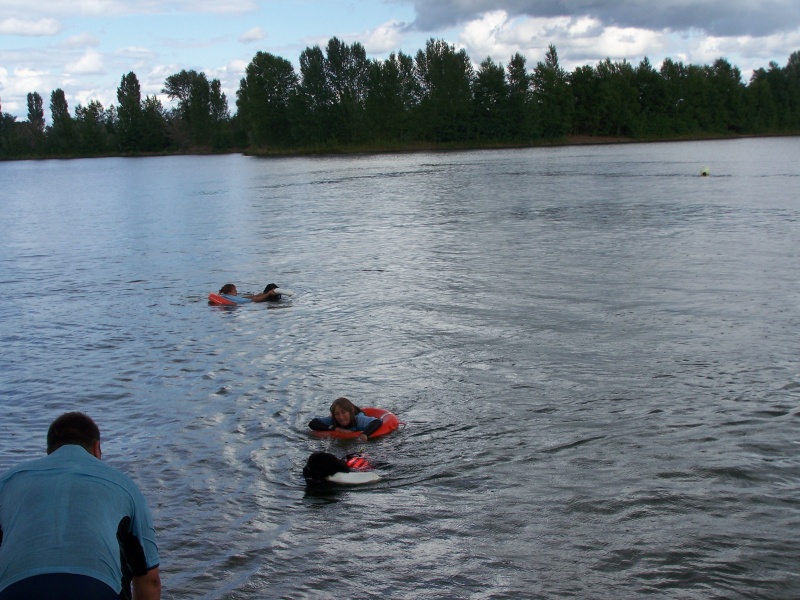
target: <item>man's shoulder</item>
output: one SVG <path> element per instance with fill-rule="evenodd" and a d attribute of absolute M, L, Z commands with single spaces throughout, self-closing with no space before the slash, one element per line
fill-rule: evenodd
<path fill-rule="evenodd" d="M 80 446 L 64 446 L 49 455 L 23 462 L 11 468 L 0 476 L 0 485 L 18 475 L 35 472 L 42 473 L 50 473 L 54 476 L 76 473 L 86 476 L 100 478 L 124 488 L 138 492 L 138 487 L 132 479 L 122 471 L 96 458 Z"/>

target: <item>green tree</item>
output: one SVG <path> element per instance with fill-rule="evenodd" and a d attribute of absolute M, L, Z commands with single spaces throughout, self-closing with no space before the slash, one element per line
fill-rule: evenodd
<path fill-rule="evenodd" d="M 330 138 L 330 118 L 334 101 L 332 91 L 327 79 L 324 54 L 319 46 L 307 47 L 300 55 L 300 83 L 297 88 L 297 93 L 292 98 L 291 109 L 293 132 L 295 138 L 311 144 L 328 142 Z"/>
<path fill-rule="evenodd" d="M 189 94 L 187 114 L 186 118 L 189 125 L 190 139 L 193 144 L 203 146 L 210 145 L 213 129 L 213 125 L 210 109 L 211 96 L 210 91 L 210 84 L 204 72 L 199 74 L 192 81 Z"/>
<path fill-rule="evenodd" d="M 669 134 L 684 134 L 693 130 L 688 114 L 686 82 L 686 69 L 681 62 L 674 62 L 668 57 L 662 62 L 660 73 L 664 84 L 663 88 L 665 104 L 665 115 L 669 129 Z"/>
<path fill-rule="evenodd" d="M 526 68 L 526 58 L 519 53 L 515 53 L 511 58 L 507 67 L 508 96 L 509 108 L 509 127 L 514 140 L 531 141 L 537 136 L 536 127 L 537 117 L 531 87 L 531 77 Z"/>
<path fill-rule="evenodd" d="M 416 68 L 421 94 L 418 124 L 425 139 L 438 142 L 464 141 L 472 138 L 473 128 L 472 82 L 474 76 L 473 67 L 464 49 L 456 51 L 454 47 L 441 40 L 429 39 L 424 50 L 418 51 L 416 57 Z"/>
<path fill-rule="evenodd" d="M 50 108 L 52 124 L 47 133 L 48 143 L 51 151 L 60 154 L 75 151 L 75 146 L 73 122 L 69 112 L 68 105 L 64 92 L 61 88 L 54 90 L 51 94 Z"/>
<path fill-rule="evenodd" d="M 27 93 L 27 99 L 28 121 L 32 130 L 38 133 L 43 134 L 45 130 L 45 124 L 43 104 L 43 99 L 37 92 Z"/>
<path fill-rule="evenodd" d="M 3 113 L 2 108 L 0 103 L 0 158 L 11 158 L 17 151 L 15 140 L 16 117 L 8 113 Z"/>
<path fill-rule="evenodd" d="M 541 134 L 544 138 L 553 139 L 564 137 L 571 130 L 573 109 L 573 101 L 566 72 L 559 64 L 557 52 L 555 46 L 551 44 L 548 48 L 544 62 L 538 62 L 532 76 L 534 95 L 538 107 L 539 127 Z"/>
<path fill-rule="evenodd" d="M 593 66 L 587 65 L 576 68 L 570 76 L 570 85 L 574 101 L 574 106 L 572 130 L 576 135 L 598 136 L 602 128 L 600 113 L 597 106 L 599 95 L 599 78 Z"/>
<path fill-rule="evenodd" d="M 139 152 L 142 148 L 142 113 L 141 92 L 138 80 L 134 72 L 130 72 L 122 78 L 121 83 L 117 90 L 118 107 L 117 112 L 117 122 L 116 126 L 119 146 L 121 150 L 129 152 Z"/>
<path fill-rule="evenodd" d="M 250 133 L 250 143 L 257 146 L 268 146 L 289 147 L 293 141 L 290 120 L 290 103 L 298 85 L 298 77 L 292 64 L 284 58 L 265 52 L 259 51 L 245 69 L 245 77 L 241 79 L 236 102 L 241 125 Z"/>
<path fill-rule="evenodd" d="M 37 155 L 43 151 L 46 142 L 45 133 L 45 123 L 42 97 L 37 92 L 27 93 L 27 110 L 28 120 L 24 127 L 17 132 L 22 139 L 22 143 L 26 152 Z"/>
<path fill-rule="evenodd" d="M 670 131 L 668 101 L 665 82 L 661 75 L 652 65 L 646 56 L 638 66 L 635 73 L 635 80 L 642 117 L 642 135 L 657 136 L 667 135 Z"/>
<path fill-rule="evenodd" d="M 418 105 L 419 91 L 415 75 L 413 58 L 402 53 L 393 53 L 383 62 L 374 62 L 370 65 L 369 78 L 365 103 L 365 118 L 373 141 L 394 142 L 411 140 L 414 136 L 411 126 L 412 113 Z"/>
<path fill-rule="evenodd" d="M 599 114 L 600 127 L 598 133 L 605 136 L 632 137 L 638 136 L 641 130 L 641 115 L 638 89 L 636 85 L 635 71 L 627 60 L 620 63 L 612 63 L 609 58 L 597 64 L 596 70 L 598 82 L 596 108 Z"/>
<path fill-rule="evenodd" d="M 721 133 L 740 133 L 744 131 L 746 125 L 745 116 L 745 91 L 740 70 L 733 66 L 725 59 L 719 57 L 706 72 L 708 78 L 709 88 L 710 120 L 709 129 L 714 132 Z"/>
<path fill-rule="evenodd" d="M 167 133 L 166 115 L 162 104 L 157 97 L 147 95 L 142 105 L 141 145 L 143 151 L 152 152 L 161 152 L 169 146 L 169 139 Z"/>
<path fill-rule="evenodd" d="M 507 140 L 511 137 L 508 129 L 509 119 L 509 90 L 505 75 L 505 70 L 502 64 L 497 64 L 492 61 L 491 57 L 487 57 L 480 65 L 473 81 L 474 112 L 476 121 L 476 136 L 478 140 L 495 141 Z"/>
<path fill-rule="evenodd" d="M 369 78 L 369 64 L 364 47 L 359 43 L 349 45 L 334 37 L 329 40 L 326 49 L 326 56 L 323 62 L 326 80 L 331 96 L 331 124 L 332 132 L 336 140 L 346 143 L 363 140 L 365 135 L 363 128 L 364 109 Z"/>
<path fill-rule="evenodd" d="M 108 151 L 108 131 L 106 127 L 106 112 L 100 102 L 92 101 L 85 107 L 79 104 L 75 107 L 75 130 L 77 147 L 81 154 L 92 156 L 103 154 Z"/>

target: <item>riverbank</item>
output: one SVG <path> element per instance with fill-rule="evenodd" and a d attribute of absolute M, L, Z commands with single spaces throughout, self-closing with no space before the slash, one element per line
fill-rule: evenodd
<path fill-rule="evenodd" d="M 779 137 L 797 137 L 800 133 L 792 133 L 740 135 L 702 135 L 644 138 L 635 138 L 616 136 L 587 136 L 575 135 L 553 140 L 539 140 L 528 143 L 484 143 L 476 142 L 428 143 L 418 142 L 406 144 L 345 144 L 311 146 L 295 148 L 288 150 L 284 148 L 248 148 L 242 151 L 245 156 L 268 157 L 305 156 L 316 155 L 386 154 L 399 153 L 436 152 L 523 148 L 589 145 L 638 144 L 653 143 L 699 141 L 745 139 Z"/>
<path fill-rule="evenodd" d="M 572 136 L 551 140 L 538 140 L 527 143 L 519 142 L 464 142 L 438 143 L 416 142 L 404 144 L 397 143 L 387 144 L 324 144 L 287 149 L 264 147 L 232 148 L 220 151 L 207 147 L 194 146 L 178 151 L 169 152 L 165 151 L 150 153 L 106 153 L 94 155 L 66 154 L 43 156 L 30 155 L 11 157 L 0 157 L 0 161 L 78 159 L 94 158 L 217 155 L 239 154 L 258 157 L 323 156 L 369 154 L 397 154 L 427 152 L 443 152 L 481 150 L 592 145 L 638 144 L 697 141 L 726 140 L 783 137 L 799 137 L 800 132 L 788 132 L 784 133 L 733 135 L 699 135 L 668 137 L 638 138 L 615 136 Z"/>

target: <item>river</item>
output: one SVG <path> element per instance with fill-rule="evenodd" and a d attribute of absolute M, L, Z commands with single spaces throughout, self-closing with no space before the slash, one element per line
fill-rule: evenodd
<path fill-rule="evenodd" d="M 157 525 L 164 599 L 339 598 L 792 598 L 800 596 L 800 164 L 800 137 L 483 151 L 263 159 L 236 155 L 0 162 L 1 332 L 0 470 L 44 453 L 46 426 L 63 411 L 81 409 L 97 420 L 103 435 L 103 460 L 131 475 L 148 499 Z M 397 432 L 367 443 L 317 440 L 308 434 L 307 422 L 343 394 L 359 405 L 388 408 L 405 423 Z M 366 453 L 383 480 L 361 489 L 307 491 L 300 473 L 307 455 L 317 450 Z M 295 293 L 274 306 L 210 307 L 206 295 L 228 282 L 255 293 L 271 281 Z"/>

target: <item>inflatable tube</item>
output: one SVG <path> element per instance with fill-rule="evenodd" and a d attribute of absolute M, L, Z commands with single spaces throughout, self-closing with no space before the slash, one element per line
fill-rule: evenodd
<path fill-rule="evenodd" d="M 388 434 L 397 429 L 400 423 L 398 417 L 392 413 L 386 410 L 378 408 L 363 408 L 362 412 L 368 416 L 381 419 L 382 425 L 374 432 L 369 437 L 370 439 Z M 332 430 L 328 431 L 325 430 L 321 431 L 311 431 L 312 435 L 321 438 L 354 439 L 361 435 L 362 431 L 338 431 Z"/>
<path fill-rule="evenodd" d="M 233 296 L 225 294 L 218 294 L 213 292 L 208 295 L 209 304 L 221 306 L 234 306 L 238 304 L 250 303 L 252 300 L 248 298 L 237 296 Z"/>
<path fill-rule="evenodd" d="M 349 485 L 358 485 L 376 482 L 382 478 L 375 473 L 370 471 L 371 472 L 354 472 L 344 473 L 340 472 L 330 476 L 326 477 L 326 480 L 336 484 Z"/>

